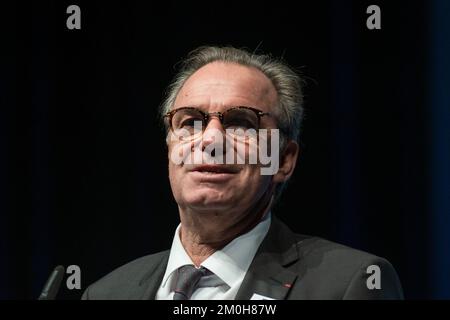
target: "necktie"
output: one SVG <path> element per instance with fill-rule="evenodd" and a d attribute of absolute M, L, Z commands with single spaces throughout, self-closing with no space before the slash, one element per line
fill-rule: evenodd
<path fill-rule="evenodd" d="M 192 265 L 186 265 L 179 268 L 177 272 L 177 278 L 174 292 L 173 300 L 189 300 L 191 296 L 194 291 L 197 284 L 202 276 L 205 275 L 206 270 L 204 267 L 198 268 Z"/>

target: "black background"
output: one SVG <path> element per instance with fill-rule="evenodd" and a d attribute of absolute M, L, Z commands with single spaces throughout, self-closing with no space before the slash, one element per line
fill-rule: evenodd
<path fill-rule="evenodd" d="M 178 222 L 177 209 L 169 188 L 164 133 L 156 115 L 166 87 L 175 73 L 175 64 L 191 50 L 200 45 L 231 45 L 281 56 L 305 76 L 305 119 L 301 137 L 304 147 L 296 172 L 275 213 L 295 231 L 320 236 L 385 257 L 394 265 L 400 277 L 407 298 L 428 298 L 436 296 L 429 266 L 434 263 L 429 254 L 433 229 L 429 216 L 429 117 L 426 100 L 430 14 L 425 1 L 383 1 L 201 2 L 182 1 L 146 2 L 41 1 L 32 4 L 16 3 L 2 9 L 1 139 L 1 226 L 0 299 L 36 299 L 52 267 L 58 264 L 81 266 L 83 288 L 115 268 L 137 257 L 169 248 Z M 366 9 L 369 4 L 379 4 L 382 14 L 382 30 L 368 30 Z M 81 7 L 81 30 L 68 30 L 66 9 L 72 3 Z M 62 288 L 60 299 L 78 299 L 83 291 Z"/>

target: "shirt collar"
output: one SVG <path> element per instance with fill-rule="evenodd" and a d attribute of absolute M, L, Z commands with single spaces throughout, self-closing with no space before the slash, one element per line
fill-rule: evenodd
<path fill-rule="evenodd" d="M 269 212 L 253 229 L 242 235 L 234 239 L 223 248 L 215 252 L 200 265 L 208 269 L 216 275 L 230 287 L 243 279 L 253 259 L 256 252 L 269 229 L 271 220 L 271 213 Z M 175 232 L 165 274 L 161 285 L 164 288 L 168 280 L 177 269 L 184 265 L 193 264 L 192 260 L 186 252 L 182 244 L 179 236 L 180 232 L 181 224 L 179 224 Z"/>

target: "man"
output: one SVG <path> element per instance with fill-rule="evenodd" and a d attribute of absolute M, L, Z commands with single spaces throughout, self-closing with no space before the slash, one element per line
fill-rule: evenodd
<path fill-rule="evenodd" d="M 271 209 L 283 186 L 293 173 L 299 151 L 297 142 L 302 116 L 302 96 L 301 79 L 284 63 L 265 55 L 258 55 L 230 47 L 201 47 L 190 54 L 169 89 L 162 111 L 168 134 L 169 177 L 173 194 L 179 208 L 180 224 L 176 230 L 170 250 L 140 258 L 119 268 L 86 289 L 82 299 L 363 299 L 402 299 L 403 294 L 396 272 L 390 264 L 382 258 L 315 237 L 295 234 L 272 214 Z M 367 272 L 375 268 L 380 280 L 368 279 L 374 271 Z M 264 171 L 268 163 L 274 170 Z M 267 158 L 265 151 L 270 150 L 270 162 Z"/>

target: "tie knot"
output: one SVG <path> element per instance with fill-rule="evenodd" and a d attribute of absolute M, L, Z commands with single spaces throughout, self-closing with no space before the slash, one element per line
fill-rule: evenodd
<path fill-rule="evenodd" d="M 175 300 L 188 300 L 191 296 L 195 289 L 195 287 L 201 278 L 201 277 L 205 275 L 206 271 L 204 267 L 197 268 L 192 265 L 186 265 L 181 267 L 177 270 L 177 274 L 174 297 L 172 298 Z"/>

